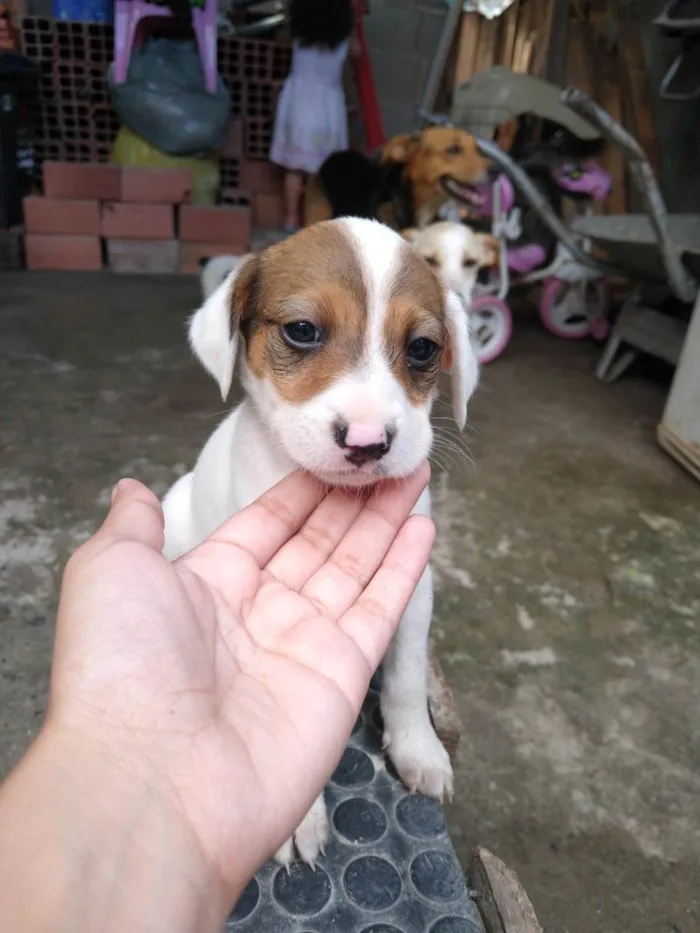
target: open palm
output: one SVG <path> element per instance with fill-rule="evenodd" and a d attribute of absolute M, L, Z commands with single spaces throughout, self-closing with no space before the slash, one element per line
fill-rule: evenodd
<path fill-rule="evenodd" d="M 61 598 L 49 715 L 74 730 L 93 735 L 107 746 L 126 749 L 125 760 L 147 770 L 145 778 L 172 793 L 203 848 L 224 879 L 230 876 L 243 839 L 252 861 L 260 863 L 291 833 L 332 772 L 352 729 L 368 685 L 428 559 L 433 536 L 432 522 L 419 516 L 406 519 L 428 480 L 427 466 L 412 478 L 379 486 L 366 498 L 323 489 L 310 477 L 296 473 L 233 518 L 196 549 L 172 564 L 162 557 L 163 515 L 157 498 L 135 481 L 123 481 L 103 527 L 68 563 Z"/>

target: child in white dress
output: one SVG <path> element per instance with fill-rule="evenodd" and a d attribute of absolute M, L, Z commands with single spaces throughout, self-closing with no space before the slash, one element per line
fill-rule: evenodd
<path fill-rule="evenodd" d="M 278 101 L 270 154 L 270 160 L 286 168 L 284 189 L 285 201 L 285 228 L 290 232 L 298 228 L 301 197 L 305 176 L 315 174 L 329 154 L 348 147 L 347 111 L 343 85 L 343 68 L 348 52 L 353 24 L 351 0 L 291 0 L 289 7 L 290 28 L 293 42 L 292 64 Z"/>

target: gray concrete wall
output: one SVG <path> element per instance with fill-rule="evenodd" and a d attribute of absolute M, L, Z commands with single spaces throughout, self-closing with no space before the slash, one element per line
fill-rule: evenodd
<path fill-rule="evenodd" d="M 366 31 L 380 104 L 387 136 L 408 132 L 414 127 L 415 111 L 421 100 L 428 72 L 437 48 L 447 8 L 443 0 L 370 0 L 370 12 L 365 21 Z"/>

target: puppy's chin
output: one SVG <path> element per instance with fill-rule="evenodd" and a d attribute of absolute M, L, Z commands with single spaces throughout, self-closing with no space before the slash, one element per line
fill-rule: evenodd
<path fill-rule="evenodd" d="M 382 460 L 357 467 L 347 464 L 347 467 L 340 467 L 336 464 L 329 465 L 326 469 L 322 464 L 316 463 L 312 464 L 300 462 L 299 458 L 292 457 L 299 467 L 306 472 L 311 474 L 327 485 L 337 487 L 361 488 L 373 485 L 383 479 L 398 479 L 405 478 L 415 473 L 425 458 L 421 458 L 418 462 L 407 464 L 403 467 L 397 467 L 388 457 L 386 462 Z"/>
<path fill-rule="evenodd" d="M 360 488 L 375 484 L 382 479 L 389 478 L 393 475 L 381 467 L 381 462 L 360 467 L 352 468 L 347 471 L 320 470 L 314 472 L 319 479 L 329 486 L 341 487 Z"/>

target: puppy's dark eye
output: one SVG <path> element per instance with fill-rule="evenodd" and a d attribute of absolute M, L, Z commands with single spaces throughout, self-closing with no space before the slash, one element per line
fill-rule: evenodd
<path fill-rule="evenodd" d="M 468 269 L 472 269 L 476 267 L 478 263 L 476 259 L 469 257 L 464 257 L 462 264 L 463 268 Z"/>
<path fill-rule="evenodd" d="M 434 358 L 439 349 L 438 345 L 428 338 L 417 338 L 409 343 L 406 352 L 408 366 L 414 368 L 423 368 Z"/>
<path fill-rule="evenodd" d="M 457 156 L 463 154 L 463 147 L 458 144 L 453 144 L 448 147 L 445 150 L 446 155 L 451 156 Z"/>
<path fill-rule="evenodd" d="M 438 261 L 436 257 L 434 256 L 424 256 L 425 261 L 432 267 L 434 267 L 438 266 Z"/>
<path fill-rule="evenodd" d="M 282 333 L 285 340 L 290 346 L 296 349 L 309 350 L 318 348 L 321 344 L 322 340 L 322 332 L 316 325 L 308 321 L 298 321 L 282 325 Z"/>

